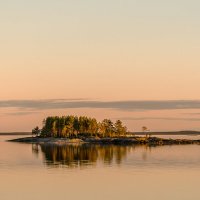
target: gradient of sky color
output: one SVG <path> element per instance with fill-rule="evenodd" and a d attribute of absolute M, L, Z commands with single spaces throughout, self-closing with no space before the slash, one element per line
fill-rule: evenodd
<path fill-rule="evenodd" d="M 107 100 L 111 101 L 128 100 L 172 100 L 200 99 L 199 87 L 200 63 L 199 59 L 200 51 L 200 2 L 196 0 L 173 0 L 166 1 L 150 0 L 107 0 L 97 1 L 87 0 L 83 1 L 61 0 L 37 0 L 33 1 L 27 0 L 9 0 L 0 2 L 0 23 L 1 27 L 0 36 L 0 100 L 25 99 L 39 99 L 80 98 L 94 100 Z M 146 124 L 154 130 L 200 129 L 198 118 L 194 121 L 186 121 L 184 113 L 200 113 L 197 109 L 190 110 L 156 111 L 131 112 L 115 110 L 91 109 L 84 109 L 46 110 L 41 112 L 37 111 L 24 115 L 8 114 L 9 113 L 19 113 L 19 108 L 0 108 L 0 131 L 28 130 L 49 114 L 61 114 L 68 113 L 93 115 L 99 119 L 107 117 L 113 118 L 117 117 L 127 119 L 127 117 L 146 118 L 142 120 L 125 120 L 131 130 L 135 129 L 139 130 L 142 125 Z M 170 117 L 177 117 L 178 121 L 165 120 Z M 12 128 L 8 125 L 10 120 L 14 122 Z"/>

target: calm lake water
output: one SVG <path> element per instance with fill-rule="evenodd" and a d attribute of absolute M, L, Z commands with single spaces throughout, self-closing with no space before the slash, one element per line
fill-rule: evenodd
<path fill-rule="evenodd" d="M 144 146 L 113 146 L 85 145 L 79 146 L 75 145 L 65 146 L 35 145 L 14 143 L 6 142 L 7 139 L 15 138 L 20 136 L 0 136 L 0 199 L 5 200 L 37 200 L 53 200 L 57 199 L 62 200 L 66 199 L 109 200 L 135 199 L 142 200 L 167 200 L 171 199 L 178 200 L 200 200 L 200 145 L 185 145 L 163 146 L 152 147 Z"/>

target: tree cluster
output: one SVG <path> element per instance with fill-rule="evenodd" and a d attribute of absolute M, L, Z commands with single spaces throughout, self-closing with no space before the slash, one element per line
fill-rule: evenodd
<path fill-rule="evenodd" d="M 70 115 L 68 116 L 57 117 L 59 116 L 52 117 L 47 117 L 43 122 L 43 127 L 40 132 L 40 135 L 44 137 L 67 137 L 72 138 L 80 136 L 89 136 L 108 137 L 121 137 L 126 135 L 127 129 L 120 120 L 118 120 L 114 123 L 109 119 L 105 119 L 101 122 L 99 122 L 94 118 L 93 118 L 82 116 L 79 117 Z M 37 134 L 38 136 L 38 127 L 35 127 L 32 132 Z"/>

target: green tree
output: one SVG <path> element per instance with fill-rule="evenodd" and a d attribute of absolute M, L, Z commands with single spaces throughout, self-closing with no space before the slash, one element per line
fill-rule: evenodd
<path fill-rule="evenodd" d="M 71 116 L 67 116 L 65 122 L 65 126 L 67 135 L 70 137 L 74 135 L 74 116 L 70 115 Z"/>
<path fill-rule="evenodd" d="M 73 128 L 76 133 L 76 137 L 79 133 L 80 129 L 79 120 L 77 116 L 74 118 L 73 124 Z"/>
<path fill-rule="evenodd" d="M 80 134 L 86 136 L 91 135 L 89 136 L 97 135 L 97 134 L 101 137 L 125 136 L 127 130 L 120 120 L 117 120 L 115 124 L 109 119 L 104 119 L 101 123 L 99 122 L 94 118 L 89 118 L 85 116 L 81 116 L 79 117 L 71 115 L 67 115 L 69 116 L 61 116 L 63 117 L 55 116 L 47 117 L 43 122 L 43 127 L 41 132 L 41 136 L 47 137 L 51 136 L 52 137 L 72 137 L 76 136 L 77 138 Z"/>
<path fill-rule="evenodd" d="M 143 133 L 145 133 L 147 139 L 148 136 L 148 133 L 146 133 L 150 130 L 145 126 L 143 126 L 142 129 Z"/>
<path fill-rule="evenodd" d="M 37 125 L 33 130 L 32 128 L 32 135 L 39 136 L 39 135 L 41 131 Z"/>
<path fill-rule="evenodd" d="M 115 124 L 115 132 L 117 136 L 125 136 L 127 131 L 127 129 L 124 125 L 123 127 L 122 121 L 118 120 L 117 120 Z"/>
<path fill-rule="evenodd" d="M 112 137 L 115 132 L 115 130 L 113 122 L 109 119 L 104 119 L 101 124 L 102 131 L 103 129 L 105 131 L 104 135 L 106 136 L 104 137 Z"/>
<path fill-rule="evenodd" d="M 98 123 L 96 119 L 94 118 L 93 118 L 89 120 L 89 125 L 90 123 L 89 127 L 89 131 L 91 134 L 91 136 L 95 134 L 96 136 L 98 132 L 98 127 L 99 129 L 98 124 Z"/>

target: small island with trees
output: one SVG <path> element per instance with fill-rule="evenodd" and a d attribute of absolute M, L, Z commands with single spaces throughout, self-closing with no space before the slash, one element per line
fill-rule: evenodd
<path fill-rule="evenodd" d="M 91 118 L 83 116 L 78 117 L 70 115 L 71 116 L 53 117 L 47 117 L 43 122 L 43 127 L 41 130 L 37 127 L 32 130 L 32 133 L 36 135 L 40 135 L 42 137 L 66 138 L 79 138 L 80 136 L 84 137 L 98 137 L 102 138 L 109 137 L 121 137 L 126 136 L 127 132 L 127 129 L 120 120 L 118 120 L 114 123 L 109 119 L 105 119 L 101 122 L 98 122 L 95 118 Z"/>
<path fill-rule="evenodd" d="M 142 127 L 143 133 L 144 131 L 144 136 L 135 136 L 134 133 L 127 132 L 127 127 L 123 125 L 122 121 L 120 120 L 113 122 L 109 119 L 105 119 L 99 122 L 94 118 L 83 116 L 78 117 L 78 116 L 69 115 L 67 116 L 63 116 L 61 117 L 57 116 L 47 117 L 43 122 L 43 126 L 41 130 L 37 125 L 32 131 L 32 137 L 21 138 L 12 140 L 10 141 L 16 142 L 20 142 L 42 144 L 46 143 L 49 144 L 70 144 L 74 143 L 79 144 L 83 143 L 104 144 L 120 144 L 124 145 L 129 144 L 135 144 L 158 145 L 185 144 L 200 144 L 200 140 L 176 139 L 164 139 L 156 137 L 152 137 L 152 134 L 148 134 L 148 130 L 146 126 Z"/>

